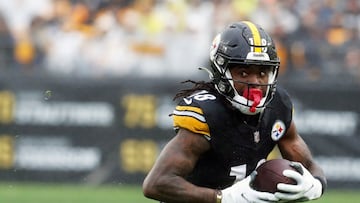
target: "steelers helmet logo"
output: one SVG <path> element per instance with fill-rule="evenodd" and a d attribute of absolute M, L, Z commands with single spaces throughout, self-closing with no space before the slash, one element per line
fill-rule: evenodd
<path fill-rule="evenodd" d="M 215 58 L 215 56 L 219 47 L 221 36 L 221 34 L 218 34 L 214 39 L 211 46 L 210 51 L 210 59 L 213 61 Z"/>
<path fill-rule="evenodd" d="M 284 134 L 286 129 L 284 122 L 280 121 L 282 120 L 277 120 L 273 125 L 271 133 L 271 137 L 274 141 L 278 141 Z"/>

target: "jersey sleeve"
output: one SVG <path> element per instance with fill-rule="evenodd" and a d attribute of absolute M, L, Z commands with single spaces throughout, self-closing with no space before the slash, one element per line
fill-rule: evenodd
<path fill-rule="evenodd" d="M 283 119 L 285 122 L 287 129 L 288 129 L 293 118 L 294 108 L 294 107 L 289 94 L 288 93 L 284 88 L 278 87 L 276 93 L 278 95 L 277 98 L 277 102 L 279 109 L 280 112 L 282 112 L 283 118 Z"/>
<path fill-rule="evenodd" d="M 183 128 L 195 133 L 203 135 L 208 139 L 210 139 L 210 132 L 209 127 L 206 121 L 202 108 L 198 106 L 195 102 L 192 102 L 191 98 L 189 99 L 185 98 L 178 104 L 172 114 L 173 121 L 173 125 L 174 129 L 176 129 Z"/>

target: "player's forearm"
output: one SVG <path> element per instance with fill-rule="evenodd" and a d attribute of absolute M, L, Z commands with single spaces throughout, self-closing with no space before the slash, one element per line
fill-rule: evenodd
<path fill-rule="evenodd" d="M 166 178 L 161 178 L 155 181 L 146 181 L 144 185 L 144 195 L 149 198 L 154 199 L 168 203 L 181 203 L 185 202 L 190 203 L 216 203 L 216 190 L 210 189 L 211 188 L 198 187 L 188 182 L 181 177 L 177 176 L 178 177 Z"/>

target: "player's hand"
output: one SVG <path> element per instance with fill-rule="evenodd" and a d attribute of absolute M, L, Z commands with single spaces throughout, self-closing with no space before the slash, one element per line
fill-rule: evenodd
<path fill-rule="evenodd" d="M 250 185 L 252 181 L 256 175 L 256 172 L 253 172 L 253 173 L 244 179 L 227 188 L 223 190 L 222 191 L 222 203 L 263 203 L 276 202 L 279 200 L 274 194 L 266 192 L 260 192 L 253 189 L 252 189 Z"/>
<path fill-rule="evenodd" d="M 290 178 L 294 179 L 297 183 L 296 185 L 280 183 L 276 186 L 280 192 L 275 192 L 275 196 L 281 200 L 291 201 L 293 200 L 302 201 L 306 201 L 315 199 L 319 198 L 322 194 L 322 185 L 320 181 L 312 176 L 312 175 L 301 163 L 297 162 L 292 162 L 293 166 L 298 172 L 290 170 L 284 170 L 283 175 Z"/>

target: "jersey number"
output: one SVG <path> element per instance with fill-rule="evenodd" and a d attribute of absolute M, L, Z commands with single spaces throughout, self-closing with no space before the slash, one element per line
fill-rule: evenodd
<path fill-rule="evenodd" d="M 237 182 L 245 178 L 246 176 L 246 164 L 242 164 L 244 165 L 240 165 L 231 167 L 230 176 L 235 176 L 236 178 L 235 182 Z"/>
<path fill-rule="evenodd" d="M 236 182 L 240 181 L 246 177 L 247 165 L 245 164 L 241 165 L 231 167 L 230 176 L 235 176 L 236 178 L 235 182 Z M 255 167 L 257 167 L 266 161 L 264 160 L 266 159 L 261 159 L 257 164 L 257 166 Z"/>
<path fill-rule="evenodd" d="M 214 95 L 210 94 L 205 94 L 202 92 L 197 93 L 199 94 L 194 95 L 193 99 L 194 98 L 196 100 L 200 101 L 211 100 L 215 100 L 216 98 Z"/>

